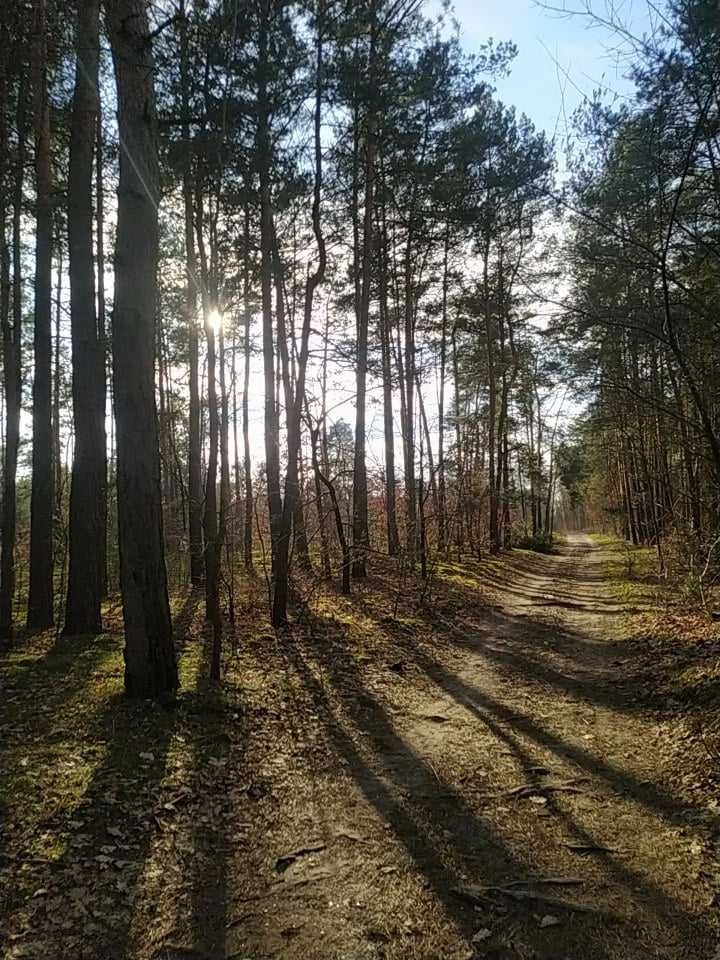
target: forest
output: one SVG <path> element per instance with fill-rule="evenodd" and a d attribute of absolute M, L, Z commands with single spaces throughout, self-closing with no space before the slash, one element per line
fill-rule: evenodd
<path fill-rule="evenodd" d="M 602 46 L 621 80 L 582 92 L 558 59 L 555 130 L 534 122 L 501 95 L 522 54 L 511 36 L 472 44 L 467 33 L 500 5 L 398 0 L 4 0 L 0 10 L 0 955 L 8 960 L 570 960 L 711 960 L 720 953 L 720 11 L 717 0 L 648 0 L 635 7 L 590 1 L 534 4 L 552 30 L 569 23 Z"/>

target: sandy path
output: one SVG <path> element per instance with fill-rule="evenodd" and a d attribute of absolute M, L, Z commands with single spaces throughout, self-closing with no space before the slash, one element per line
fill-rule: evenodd
<path fill-rule="evenodd" d="M 587 535 L 573 534 L 555 557 L 512 553 L 495 590 L 496 605 L 473 604 L 465 584 L 457 602 L 434 606 L 422 630 L 382 620 L 393 641 L 394 665 L 358 658 L 347 639 L 317 625 L 314 646 L 299 645 L 287 658 L 297 697 L 310 694 L 317 723 L 307 722 L 294 734 L 305 746 L 275 816 L 295 824 L 274 845 L 302 846 L 303 838 L 320 837 L 325 849 L 303 854 L 273 883 L 257 889 L 258 910 L 235 931 L 236 956 L 359 960 L 363 958 L 495 958 L 501 960 L 712 960 L 717 942 L 708 917 L 709 890 L 698 880 L 702 853 L 693 822 L 704 813 L 681 804 L 665 783 L 657 720 L 638 703 L 631 678 L 634 653 L 615 637 L 622 606 L 605 582 L 603 554 Z"/>

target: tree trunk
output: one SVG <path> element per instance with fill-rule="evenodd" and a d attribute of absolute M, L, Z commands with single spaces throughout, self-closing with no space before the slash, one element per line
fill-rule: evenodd
<path fill-rule="evenodd" d="M 16 482 L 19 444 L 21 398 L 22 278 L 21 241 L 21 218 L 26 147 L 26 84 L 22 71 L 18 87 L 17 114 L 17 139 L 12 220 L 12 324 L 9 315 L 9 301 L 11 289 L 10 268 L 10 252 L 5 242 L 5 217 L 4 208 L 0 227 L 3 232 L 3 247 L 1 263 L 0 318 L 2 325 L 3 359 L 3 380 L 5 403 L 5 446 L 4 450 L 0 558 L 0 640 L 9 643 L 13 635 L 13 608 L 15 593 L 15 555 L 17 520 Z M 2 124 L 2 148 L 6 140 L 6 122 L 3 111 Z M 0 111 L 4 106 L 4 99 L 0 104 Z"/>
<path fill-rule="evenodd" d="M 412 263 L 412 232 L 409 226 L 405 253 L 404 276 L 404 290 L 405 294 L 404 315 L 405 355 L 404 359 L 405 385 L 404 459 L 406 507 L 406 549 L 410 563 L 414 564 L 418 544 L 417 509 L 415 471 L 415 425 L 414 421 L 415 369 L 415 314 L 413 302 Z"/>
<path fill-rule="evenodd" d="M 490 239 L 489 234 L 485 241 L 483 264 L 483 291 L 485 328 L 488 374 L 488 432 L 487 447 L 488 451 L 489 527 L 489 543 L 491 552 L 496 553 L 499 549 L 499 530 L 496 438 L 497 434 L 497 382 L 495 358 L 495 329 L 490 301 L 489 269 Z"/>
<path fill-rule="evenodd" d="M 462 557 L 464 548 L 464 471 L 462 444 L 461 403 L 458 350 L 457 345 L 457 324 L 454 322 L 451 335 L 455 411 L 456 472 L 456 503 L 455 507 L 456 543 L 459 561 Z"/>
<path fill-rule="evenodd" d="M 185 302 L 184 306 L 187 334 L 189 382 L 188 435 L 188 481 L 190 576 L 192 585 L 198 585 L 202 582 L 204 573 L 204 560 L 202 530 L 202 487 L 201 464 L 199 375 L 198 371 L 199 353 L 197 307 L 197 260 L 194 235 L 193 178 L 192 154 L 189 117 L 190 113 L 189 58 L 185 1 L 181 0 L 180 9 L 180 66 L 183 154 L 183 189 L 186 277 Z"/>
<path fill-rule="evenodd" d="M 368 61 L 369 85 L 367 111 L 365 122 L 365 183 L 362 256 L 360 295 L 356 320 L 357 345 L 356 362 L 356 412 L 353 485 L 353 577 L 365 577 L 367 572 L 367 552 L 369 545 L 367 469 L 366 464 L 366 398 L 369 314 L 372 262 L 374 210 L 375 153 L 375 107 L 373 101 L 376 95 L 375 85 L 376 55 L 376 11 L 375 0 L 370 0 L 370 31 Z"/>
<path fill-rule="evenodd" d="M 268 30 L 270 13 L 269 0 L 262 0 L 260 13 L 258 41 L 259 58 L 258 69 L 258 104 L 257 149 L 260 196 L 260 230 L 261 286 L 265 401 L 264 406 L 267 496 L 270 521 L 273 607 L 278 589 L 287 591 L 287 570 L 278 569 L 278 552 L 282 520 L 282 498 L 280 486 L 280 468 L 279 447 L 280 437 L 278 407 L 275 392 L 275 341 L 273 327 L 272 291 L 273 271 L 273 230 L 270 183 L 271 149 L 269 124 L 270 120 L 270 106 L 268 98 Z"/>
<path fill-rule="evenodd" d="M 449 282 L 448 271 L 448 263 L 450 232 L 449 220 L 445 231 L 444 246 L 442 295 L 439 386 L 438 419 L 438 514 L 437 527 L 438 549 L 439 553 L 445 553 L 447 546 L 446 489 L 444 437 L 445 419 L 445 387 L 447 356 L 448 289 Z"/>
<path fill-rule="evenodd" d="M 97 316 L 97 326 L 102 355 L 103 422 L 106 426 L 107 407 L 108 349 L 106 322 L 105 289 L 104 215 L 104 170 L 102 120 L 102 103 L 98 96 L 97 105 L 96 144 L 96 208 Z M 104 599 L 108 593 L 108 560 L 107 553 L 108 525 L 108 453 L 106 444 L 102 449 L 103 479 L 105 494 L 101 506 L 103 513 L 101 543 L 100 548 L 101 554 L 100 561 L 102 573 L 102 594 Z M 111 419 L 111 441 L 112 439 L 112 417 Z"/>
<path fill-rule="evenodd" d="M 175 693 L 178 684 L 176 660 L 172 634 L 163 546 L 160 466 L 154 368 L 155 316 L 157 293 L 159 176 L 152 56 L 145 0 L 108 0 L 107 10 L 118 97 L 118 127 L 121 146 L 115 262 L 115 294 L 113 316 L 113 384 L 115 401 L 120 572 L 125 634 L 125 688 L 129 695 L 144 698 Z"/>
<path fill-rule="evenodd" d="M 36 217 L 34 333 L 33 432 L 29 587 L 27 618 L 28 629 L 39 630 L 48 628 L 54 621 L 53 598 L 53 517 L 54 495 L 51 388 L 52 333 L 51 320 L 52 204 L 52 180 L 49 103 L 47 89 L 47 36 L 45 0 L 35 0 L 33 13 L 34 19 L 33 60 L 32 69 L 34 116 L 36 188 Z"/>
<path fill-rule="evenodd" d="M 62 516 L 63 482 L 63 470 L 61 444 L 60 413 L 60 399 L 62 380 L 62 368 L 60 344 L 61 340 L 63 257 L 63 238 L 58 227 L 55 239 L 57 263 L 55 289 L 54 339 L 53 354 L 53 370 L 52 422 L 53 444 L 54 487 L 54 514 L 59 520 Z"/>
<path fill-rule="evenodd" d="M 245 208 L 245 259 L 243 284 L 244 330 L 244 369 L 242 406 L 243 460 L 245 495 L 244 544 L 244 562 L 247 569 L 251 571 L 253 564 L 252 552 L 253 536 L 252 530 L 253 520 L 253 489 L 249 434 L 249 393 L 251 341 L 250 332 L 251 324 L 250 291 L 249 250 L 250 239 L 249 206 Z"/>
<path fill-rule="evenodd" d="M 68 191 L 68 226 L 73 376 L 72 385 L 75 440 L 70 498 L 69 569 L 64 635 L 100 633 L 102 629 L 101 606 L 104 589 L 104 548 L 106 480 L 105 388 L 104 349 L 98 330 L 95 303 L 95 278 L 93 258 L 93 222 L 92 189 L 97 118 L 99 42 L 99 1 L 89 0 L 78 7 L 77 38 L 77 61 L 72 118 Z"/>
<path fill-rule="evenodd" d="M 385 463 L 385 500 L 388 552 L 389 556 L 397 556 L 400 551 L 400 543 L 397 520 L 394 430 L 390 322 L 387 286 L 387 239 L 383 228 L 382 257 L 379 268 L 380 318 L 379 335 L 381 346 L 382 368 Z"/>

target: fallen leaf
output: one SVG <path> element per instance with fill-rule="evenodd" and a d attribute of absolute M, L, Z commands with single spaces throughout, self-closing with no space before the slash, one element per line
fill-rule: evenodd
<path fill-rule="evenodd" d="M 281 873 L 285 872 L 298 858 L 326 849 L 326 844 L 319 842 L 317 843 L 308 845 L 287 853 L 277 858 L 275 865 L 276 872 Z"/>
<path fill-rule="evenodd" d="M 579 854 L 590 853 L 602 853 L 613 852 L 613 849 L 599 844 L 589 843 L 579 843 L 569 842 L 564 845 L 571 851 Z"/>
<path fill-rule="evenodd" d="M 560 925 L 561 922 L 559 918 L 553 915 L 548 914 L 543 916 L 540 922 L 540 927 L 545 928 Z"/>

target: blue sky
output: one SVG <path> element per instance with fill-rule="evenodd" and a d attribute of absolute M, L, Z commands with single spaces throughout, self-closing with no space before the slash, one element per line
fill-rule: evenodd
<path fill-rule="evenodd" d="M 590 25 L 588 18 L 562 16 L 545 10 L 533 0 L 453 0 L 454 15 L 460 24 L 460 38 L 467 51 L 476 51 L 490 36 L 496 41 L 512 40 L 518 48 L 511 75 L 497 83 L 498 96 L 506 103 L 514 105 L 551 137 L 556 133 L 561 142 L 565 135 L 565 120 L 570 121 L 573 110 L 598 86 L 608 90 L 608 98 L 615 94 L 625 97 L 632 94 L 632 86 L 625 77 L 628 67 L 627 55 L 621 62 L 614 51 L 619 41 L 605 28 Z M 637 34 L 647 32 L 650 22 L 645 0 L 622 0 L 612 5 L 619 18 Z M 593 0 L 598 14 L 606 14 L 610 0 Z M 430 13 L 441 8 L 440 0 L 432 0 L 426 9 Z M 568 7 L 583 9 L 584 0 L 567 0 Z M 563 0 L 554 0 L 554 5 L 560 6 Z"/>

